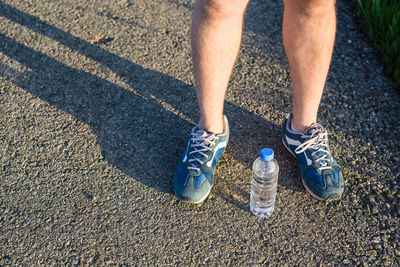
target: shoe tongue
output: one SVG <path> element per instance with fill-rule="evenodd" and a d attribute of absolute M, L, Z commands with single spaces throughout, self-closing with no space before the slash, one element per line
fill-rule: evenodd
<path fill-rule="evenodd" d="M 321 125 L 317 123 L 313 123 L 306 131 L 306 133 L 310 138 L 313 137 L 317 136 L 319 133 L 323 133 L 325 130 Z M 317 157 L 321 157 L 326 153 L 322 151 L 318 151 L 317 153 L 316 151 L 316 155 Z M 320 163 L 326 162 L 328 161 L 324 160 Z M 319 149 L 322 146 L 318 146 Z M 328 163 L 329 165 L 329 160 Z"/>
<path fill-rule="evenodd" d="M 316 128 L 311 128 L 311 127 L 307 129 L 306 134 L 310 136 L 316 131 Z"/>
<path fill-rule="evenodd" d="M 197 134 L 201 137 L 208 137 L 212 135 L 213 134 L 212 132 L 208 132 L 204 130 L 200 130 L 200 129 L 196 131 L 196 135 Z"/>
<path fill-rule="evenodd" d="M 199 129 L 195 131 L 197 135 L 198 134 L 201 137 L 206 138 L 212 135 L 213 133 L 205 131 L 206 130 Z M 203 158 L 203 157 L 204 156 L 199 153 L 195 153 L 194 152 L 193 157 L 200 159 Z M 197 161 L 193 163 L 197 168 L 199 165 L 199 161 L 198 163 Z"/>
<path fill-rule="evenodd" d="M 320 124 L 316 123 L 313 123 L 306 131 L 306 135 L 311 136 L 318 131 L 323 132 L 323 128 Z"/>
<path fill-rule="evenodd" d="M 197 130 L 196 133 L 197 133 L 201 136 L 204 136 L 208 133 L 204 130 Z"/>

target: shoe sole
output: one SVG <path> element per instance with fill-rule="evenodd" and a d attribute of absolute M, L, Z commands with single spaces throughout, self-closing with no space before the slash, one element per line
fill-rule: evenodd
<path fill-rule="evenodd" d="M 301 175 L 300 178 L 304 187 L 309 194 L 316 199 L 321 201 L 334 200 L 341 199 L 336 194 L 332 195 L 329 195 L 326 199 L 319 197 L 312 192 L 307 186 L 304 181 L 305 180 L 301 178 Z M 289 149 L 282 138 L 281 140 L 283 145 L 293 157 L 297 160 L 297 159 L 293 152 Z"/>

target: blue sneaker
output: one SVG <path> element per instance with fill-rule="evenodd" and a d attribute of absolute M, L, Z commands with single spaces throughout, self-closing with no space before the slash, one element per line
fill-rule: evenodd
<path fill-rule="evenodd" d="M 216 134 L 200 130 L 197 125 L 192 129 L 187 146 L 177 165 L 174 175 L 174 191 L 177 197 L 183 201 L 193 203 L 201 203 L 206 199 L 210 192 L 214 182 L 214 174 L 218 160 L 219 160 L 225 149 L 229 139 L 229 125 L 226 117 L 224 116 L 225 125 L 224 134 Z"/>
<path fill-rule="evenodd" d="M 305 132 L 293 131 L 291 122 L 293 114 L 289 113 L 284 122 L 282 128 L 282 142 L 287 149 L 297 160 L 300 171 L 303 184 L 307 191 L 314 197 L 320 200 L 326 200 L 339 199 L 344 191 L 344 182 L 342 173 L 339 166 L 333 158 L 329 148 L 327 132 L 320 124 L 315 123 L 309 127 Z"/>

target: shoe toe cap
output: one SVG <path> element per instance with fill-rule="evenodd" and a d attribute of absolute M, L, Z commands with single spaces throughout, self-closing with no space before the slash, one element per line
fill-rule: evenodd
<path fill-rule="evenodd" d="M 174 176 L 174 190 L 177 197 L 182 200 L 187 202 L 196 203 L 202 202 L 206 198 L 210 192 L 212 185 L 212 174 L 206 173 L 202 173 L 198 175 L 194 175 L 186 174 L 185 173 L 177 170 Z"/>
<path fill-rule="evenodd" d="M 327 172 L 323 171 L 321 175 L 316 170 L 306 172 L 305 176 L 303 180 L 304 184 L 310 193 L 315 197 L 319 199 L 325 200 L 332 199 L 339 199 L 343 193 L 344 189 L 344 184 L 342 172 L 337 165 L 332 171 Z"/>

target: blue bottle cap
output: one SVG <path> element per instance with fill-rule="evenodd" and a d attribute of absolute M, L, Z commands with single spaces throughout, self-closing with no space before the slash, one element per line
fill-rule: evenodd
<path fill-rule="evenodd" d="M 272 161 L 274 158 L 274 151 L 272 149 L 268 148 L 263 148 L 260 152 L 260 158 L 264 161 Z"/>

